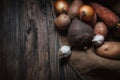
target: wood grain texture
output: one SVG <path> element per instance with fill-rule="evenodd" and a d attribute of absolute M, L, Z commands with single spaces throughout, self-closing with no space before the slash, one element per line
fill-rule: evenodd
<path fill-rule="evenodd" d="M 57 56 L 57 53 L 61 45 L 59 39 L 60 37 L 58 33 L 55 28 L 53 21 L 56 16 L 53 8 L 55 0 L 0 0 L 0 49 L 0 80 L 77 80 L 77 78 L 74 72 L 71 67 L 68 64 L 60 62 Z"/>
<path fill-rule="evenodd" d="M 69 45 L 68 41 L 66 37 L 66 34 L 61 34 L 56 30 L 54 25 L 53 20 L 57 17 L 54 10 L 54 2 L 57 0 L 0 0 L 0 80 L 80 80 L 76 73 L 75 73 L 71 67 L 66 61 L 62 61 L 58 59 L 58 57 L 57 53 L 59 49 L 62 45 Z M 84 75 L 86 76 L 86 80 L 96 80 L 98 79 L 96 74 L 91 73 L 91 75 Z M 108 80 L 106 79 L 101 79 L 107 75 L 102 75 L 100 74 L 100 80 Z M 118 75 L 119 74 L 114 74 L 116 79 Z M 72 0 L 66 0 L 70 2 L 71 4 Z M 109 75 L 112 76 L 113 74 Z M 90 76 L 92 75 L 93 77 Z"/>

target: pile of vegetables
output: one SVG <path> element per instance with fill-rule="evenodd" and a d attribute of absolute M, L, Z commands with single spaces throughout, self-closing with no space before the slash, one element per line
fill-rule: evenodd
<path fill-rule="evenodd" d="M 81 50 L 85 50 L 93 46 L 95 50 L 95 53 L 100 56 L 103 57 L 111 59 L 120 59 L 120 51 L 119 46 L 120 48 L 120 43 L 118 39 L 120 36 L 120 19 L 113 11 L 102 5 L 98 3 L 94 2 L 90 2 L 86 4 L 81 0 L 72 0 L 74 1 L 70 4 L 65 0 L 57 0 L 55 3 L 54 8 L 57 15 L 57 17 L 54 21 L 55 26 L 57 30 L 65 31 L 67 32 L 67 36 L 71 47 L 80 49 Z"/>

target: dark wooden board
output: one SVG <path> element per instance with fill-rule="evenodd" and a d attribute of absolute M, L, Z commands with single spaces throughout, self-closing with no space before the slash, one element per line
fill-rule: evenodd
<path fill-rule="evenodd" d="M 57 55 L 58 50 L 60 46 L 57 31 L 56 31 L 54 26 L 53 21 L 56 16 L 54 11 L 53 4 L 55 0 L 0 0 L 0 80 L 77 80 L 77 75 L 76 77 L 75 73 L 68 64 L 60 64 Z"/>
<path fill-rule="evenodd" d="M 56 16 L 54 9 L 54 2 L 57 0 L 0 0 L 0 80 L 79 80 L 77 75 L 71 67 L 70 65 L 65 62 L 61 62 L 58 58 L 58 57 L 57 53 L 60 47 L 64 44 L 66 40 L 63 39 L 65 36 L 59 34 L 57 30 L 55 28 L 53 21 Z M 89 76 L 86 76 L 86 80 L 94 80 L 96 79 Z M 73 0 L 66 0 L 70 2 Z"/>

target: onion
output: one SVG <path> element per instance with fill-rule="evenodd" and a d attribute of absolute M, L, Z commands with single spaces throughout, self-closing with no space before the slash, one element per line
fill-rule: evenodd
<path fill-rule="evenodd" d="M 93 8 L 94 7 L 92 7 L 89 5 L 84 5 L 80 7 L 79 12 L 80 19 L 86 22 L 91 22 L 92 21 L 95 14 L 95 12 Z"/>
<path fill-rule="evenodd" d="M 59 0 L 55 2 L 54 8 L 56 13 L 59 14 L 63 13 L 67 13 L 69 8 L 68 5 L 69 4 L 65 1 L 63 0 Z"/>

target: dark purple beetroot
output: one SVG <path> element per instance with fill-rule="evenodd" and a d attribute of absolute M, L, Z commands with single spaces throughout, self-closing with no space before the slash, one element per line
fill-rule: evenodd
<path fill-rule="evenodd" d="M 68 30 L 68 38 L 71 45 L 71 46 L 76 47 L 83 49 L 85 49 L 89 47 L 91 45 L 94 34 L 92 29 L 89 25 L 85 23 L 80 21 L 80 20 L 76 18 L 76 19 L 73 20 Z"/>

